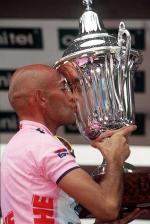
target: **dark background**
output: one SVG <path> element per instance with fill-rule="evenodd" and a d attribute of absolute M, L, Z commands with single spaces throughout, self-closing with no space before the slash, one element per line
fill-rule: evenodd
<path fill-rule="evenodd" d="M 81 6 L 82 0 L 29 0 L 31 1 L 25 0 L 5 0 L 1 1 L 0 8 L 0 18 L 56 18 L 67 18 L 78 19 L 83 11 Z M 102 16 L 102 18 L 107 19 L 117 19 L 121 18 L 134 19 L 138 18 L 139 19 L 146 19 L 150 18 L 150 0 L 123 0 L 125 1 L 119 0 L 93 0 L 93 5 L 95 10 L 97 10 L 98 14 Z"/>

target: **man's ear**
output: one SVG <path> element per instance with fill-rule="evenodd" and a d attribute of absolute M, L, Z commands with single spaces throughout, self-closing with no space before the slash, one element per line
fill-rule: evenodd
<path fill-rule="evenodd" d="M 36 105 L 45 106 L 46 100 L 47 102 L 44 91 L 40 90 L 36 90 L 34 94 L 34 97 Z"/>

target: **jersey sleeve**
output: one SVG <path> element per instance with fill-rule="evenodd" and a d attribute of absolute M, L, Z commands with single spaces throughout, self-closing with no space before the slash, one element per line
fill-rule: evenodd
<path fill-rule="evenodd" d="M 58 140 L 54 140 L 56 139 L 53 137 L 50 142 L 45 143 L 41 145 L 38 152 L 38 156 L 36 159 L 37 166 L 39 167 L 40 171 L 40 172 L 45 178 L 54 182 L 57 184 L 58 184 L 61 179 L 69 172 L 80 167 L 76 162 L 74 157 L 70 154 L 69 150 Z"/>

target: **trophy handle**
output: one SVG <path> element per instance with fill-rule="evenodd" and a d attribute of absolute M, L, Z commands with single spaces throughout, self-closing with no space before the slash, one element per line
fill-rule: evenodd
<path fill-rule="evenodd" d="M 124 123 L 134 123 L 134 100 L 132 82 L 132 78 L 131 69 L 133 66 L 133 59 L 132 61 L 130 57 L 131 43 L 131 36 L 129 32 L 125 27 L 125 25 L 122 21 L 119 26 L 118 39 L 119 53 L 118 51 L 119 70 L 119 76 L 120 84 L 119 91 L 120 101 L 123 102 L 124 113 L 124 117 L 126 117 L 126 122 Z M 127 89 L 130 93 L 130 95 L 125 94 Z"/>
<path fill-rule="evenodd" d="M 119 55 L 119 58 L 121 63 L 123 67 L 123 77 L 127 77 L 128 63 L 130 58 L 131 42 L 131 36 L 129 32 L 125 27 L 125 24 L 122 22 L 120 22 L 118 36 Z"/>

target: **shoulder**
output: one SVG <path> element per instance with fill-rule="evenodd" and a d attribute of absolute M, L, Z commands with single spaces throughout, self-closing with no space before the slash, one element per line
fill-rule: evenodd
<path fill-rule="evenodd" d="M 43 130 L 38 128 L 36 129 L 29 129 L 31 130 L 23 129 L 21 130 L 12 138 L 11 143 L 16 146 L 16 144 L 20 146 L 19 147 L 23 149 L 23 148 L 26 149 L 27 152 L 32 152 L 33 154 L 40 155 L 46 152 L 46 151 L 51 152 L 63 147 L 65 146 L 58 140 L 58 138 L 46 132 L 42 131 Z"/>
<path fill-rule="evenodd" d="M 63 143 L 56 137 L 47 133 L 43 133 L 38 131 L 36 132 L 30 136 L 30 141 L 28 143 L 28 151 L 32 152 L 34 156 L 40 158 L 52 156 L 52 154 L 57 152 L 57 151 L 65 148 L 67 150 Z"/>

